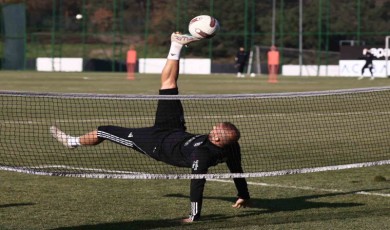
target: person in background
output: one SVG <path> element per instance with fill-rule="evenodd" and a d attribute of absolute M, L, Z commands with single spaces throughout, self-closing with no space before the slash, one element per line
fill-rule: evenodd
<path fill-rule="evenodd" d="M 245 50 L 244 47 L 240 47 L 235 57 L 235 67 L 236 67 L 238 72 L 237 73 L 237 77 L 245 77 L 244 71 L 246 64 L 248 60 L 248 54 Z"/>
<path fill-rule="evenodd" d="M 370 80 L 374 80 L 373 71 L 374 66 L 373 65 L 374 55 L 368 49 L 364 49 L 363 51 L 363 55 L 362 59 L 366 60 L 365 61 L 365 63 L 361 70 L 361 76 L 357 79 L 359 80 L 363 79 L 365 70 L 366 69 L 368 68 L 370 72 L 371 76 Z"/>

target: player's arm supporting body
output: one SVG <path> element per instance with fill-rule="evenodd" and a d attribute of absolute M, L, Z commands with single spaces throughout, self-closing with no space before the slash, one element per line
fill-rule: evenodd
<path fill-rule="evenodd" d="M 189 218 L 184 220 L 184 222 L 190 222 L 194 221 L 199 220 L 201 214 L 203 199 L 203 195 L 204 187 L 207 179 L 191 179 L 190 186 L 190 195 L 191 209 L 190 213 Z M 210 165 L 209 158 L 210 153 L 201 148 L 196 150 L 197 151 L 193 153 L 192 174 L 207 174 Z"/>
<path fill-rule="evenodd" d="M 191 182 L 190 190 L 191 212 L 188 219 L 184 220 L 186 222 L 190 222 L 195 221 L 199 219 L 201 214 L 204 188 L 206 181 L 205 179 L 192 179 Z M 231 173 L 244 173 L 241 164 L 241 159 L 240 146 L 238 142 L 235 142 L 224 148 L 226 149 L 226 156 L 228 156 L 226 163 Z M 237 208 L 246 207 L 250 197 L 248 190 L 247 183 L 245 178 L 233 178 L 235 185 L 238 192 L 237 197 L 237 201 L 231 207 Z M 210 158 L 206 157 L 210 153 L 204 152 L 203 153 L 201 149 L 194 155 L 199 157 L 193 161 L 192 170 L 192 174 L 206 174 L 211 163 Z"/>
<path fill-rule="evenodd" d="M 243 173 L 242 165 L 241 164 L 241 151 L 240 146 L 238 142 L 236 142 L 227 147 L 227 151 L 229 151 L 228 156 L 229 156 L 226 162 L 229 169 L 231 173 Z M 250 195 L 249 195 L 247 183 L 245 178 L 233 178 L 235 185 L 238 192 L 237 196 L 238 198 L 235 204 L 232 205 L 232 207 L 237 208 L 246 207 L 248 204 L 248 200 L 250 199 Z"/>

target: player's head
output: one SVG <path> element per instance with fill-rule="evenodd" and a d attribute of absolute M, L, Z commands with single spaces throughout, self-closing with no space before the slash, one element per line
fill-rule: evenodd
<path fill-rule="evenodd" d="M 216 124 L 210 132 L 209 136 L 209 140 L 214 144 L 220 147 L 223 147 L 239 140 L 240 136 L 240 132 L 236 126 L 229 122 L 221 122 L 223 123 Z"/>
<path fill-rule="evenodd" d="M 244 47 L 240 47 L 239 50 L 242 52 L 245 50 Z"/>

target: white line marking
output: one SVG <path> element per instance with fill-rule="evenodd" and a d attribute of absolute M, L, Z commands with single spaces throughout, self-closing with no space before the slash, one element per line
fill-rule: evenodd
<path fill-rule="evenodd" d="M 187 120 L 194 119 L 241 119 L 250 118 L 273 117 L 301 116 L 346 116 L 359 115 L 357 116 L 366 115 L 389 115 L 390 112 L 372 112 L 366 111 L 368 112 L 358 112 L 336 113 L 295 113 L 291 114 L 285 113 L 260 114 L 235 115 L 198 116 L 187 116 L 186 118 Z M 152 116 L 144 116 L 140 117 L 128 117 L 113 119 L 57 119 L 53 121 L 49 120 L 47 121 L 27 120 L 29 121 L 23 120 L 0 120 L 0 124 L 26 124 L 28 125 L 37 124 L 58 123 L 76 123 L 107 122 L 120 122 L 124 121 L 124 122 L 136 120 L 137 121 L 141 119 L 144 120 L 152 120 L 155 118 Z"/>
<path fill-rule="evenodd" d="M 142 172 L 122 171 L 120 170 L 111 170 L 95 168 L 76 167 L 64 165 L 38 165 L 40 166 L 30 167 L 32 169 L 65 169 L 76 170 L 87 171 L 100 172 L 109 173 L 126 174 L 145 174 Z"/>
<path fill-rule="evenodd" d="M 269 187 L 281 188 L 296 189 L 300 190 L 319 191 L 323 192 L 342 193 L 349 193 L 347 192 L 342 190 L 336 189 L 328 189 L 309 187 L 305 186 L 301 187 L 297 186 L 292 186 L 276 184 L 272 184 L 256 182 L 246 182 L 250 185 L 260 186 Z M 356 192 L 354 192 L 350 194 L 363 195 L 377 196 L 386 197 L 390 197 L 390 194 L 379 193 L 360 191 Z M 213 179 L 208 179 L 208 181 L 212 181 L 226 183 L 235 183 L 231 180 Z"/>

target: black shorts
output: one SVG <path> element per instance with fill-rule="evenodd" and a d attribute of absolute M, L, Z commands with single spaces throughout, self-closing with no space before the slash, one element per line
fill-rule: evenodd
<path fill-rule="evenodd" d="M 364 69 L 369 68 L 369 69 L 373 68 L 373 64 L 369 63 L 367 63 L 361 68 Z"/>
<path fill-rule="evenodd" d="M 183 109 L 182 105 L 180 100 L 159 100 L 158 102 L 154 125 L 150 127 L 140 128 L 129 128 L 114 126 L 98 126 L 98 138 L 106 139 L 121 145 L 132 148 L 140 152 L 148 155 L 158 160 L 158 155 L 161 144 L 165 136 L 176 130 L 186 130 Z M 159 90 L 160 95 L 178 95 L 178 88 L 173 89 Z"/>
<path fill-rule="evenodd" d="M 163 129 L 181 129 L 186 130 L 185 123 L 183 108 L 180 100 L 159 100 L 156 113 L 154 126 Z M 178 88 L 161 90 L 159 92 L 160 95 L 178 95 Z"/>

